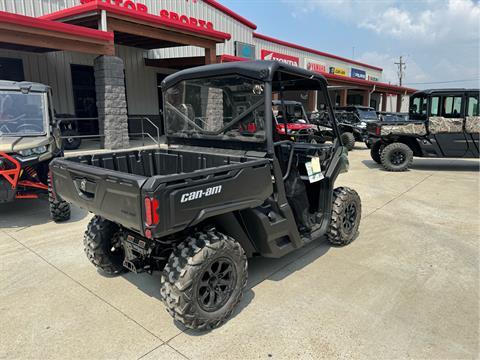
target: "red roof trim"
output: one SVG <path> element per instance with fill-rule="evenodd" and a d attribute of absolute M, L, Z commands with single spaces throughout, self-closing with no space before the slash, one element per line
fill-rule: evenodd
<path fill-rule="evenodd" d="M 206 3 L 229 16 L 249 27 L 256 31 L 257 27 L 254 23 L 253 23 L 242 16 L 234 12 L 228 8 L 214 0 L 203 0 L 204 3 Z"/>
<path fill-rule="evenodd" d="M 107 10 L 105 11 L 119 15 L 129 16 L 128 17 L 153 24 L 166 26 L 180 30 L 205 36 L 221 40 L 228 40 L 232 37 L 230 34 L 214 30 L 207 29 L 203 29 L 168 19 L 166 19 L 156 15 L 143 13 L 97 0 L 85 4 L 62 10 L 42 16 L 41 19 L 56 20 L 61 20 L 73 16 L 88 13 L 94 11 Z"/>
<path fill-rule="evenodd" d="M 113 41 L 115 35 L 111 32 L 106 32 L 88 28 L 69 24 L 60 23 L 53 21 L 16 14 L 0 11 L 0 22 L 13 24 L 33 28 L 53 31 L 86 38 L 98 40 Z"/>
<path fill-rule="evenodd" d="M 383 71 L 383 69 L 378 67 L 356 61 L 345 58 L 316 50 L 292 43 L 284 41 L 271 37 L 254 32 L 253 35 L 256 38 L 267 41 L 275 43 L 283 46 L 290 47 L 300 50 L 327 57 L 354 64 L 362 66 L 373 69 L 379 71 Z"/>
<path fill-rule="evenodd" d="M 244 61 L 249 61 L 250 59 L 245 58 L 231 55 L 225 54 L 224 54 L 220 56 L 220 62 L 222 63 L 227 62 Z"/>
<path fill-rule="evenodd" d="M 417 91 L 416 89 L 398 86 L 385 83 L 381 82 L 366 80 L 359 79 L 343 76 L 327 73 L 321 73 L 325 78 L 333 80 L 342 81 L 348 83 L 353 83 L 366 86 L 374 86 L 383 88 L 393 90 L 397 92 L 403 92 L 412 93 Z"/>

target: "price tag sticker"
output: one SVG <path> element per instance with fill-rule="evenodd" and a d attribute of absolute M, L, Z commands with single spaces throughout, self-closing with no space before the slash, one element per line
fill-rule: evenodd
<path fill-rule="evenodd" d="M 322 171 L 321 173 L 321 168 L 320 161 L 319 157 L 313 157 L 310 162 L 306 162 L 305 164 L 309 180 L 310 183 L 314 183 L 319 181 L 323 179 L 324 177 Z"/>

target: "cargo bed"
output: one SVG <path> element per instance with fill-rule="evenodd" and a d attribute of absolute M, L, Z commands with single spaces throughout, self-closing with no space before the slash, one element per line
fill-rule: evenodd
<path fill-rule="evenodd" d="M 52 173 L 53 191 L 65 200 L 141 234 L 145 234 L 145 230 L 149 229 L 154 237 L 160 237 L 183 229 L 216 214 L 261 205 L 273 191 L 271 179 L 270 163 L 267 159 L 225 154 L 201 153 L 185 150 L 159 149 L 142 150 L 80 156 L 54 160 L 50 166 Z M 155 213 L 164 215 L 157 224 L 147 225 L 145 209 L 145 198 L 154 199 L 159 206 Z"/>

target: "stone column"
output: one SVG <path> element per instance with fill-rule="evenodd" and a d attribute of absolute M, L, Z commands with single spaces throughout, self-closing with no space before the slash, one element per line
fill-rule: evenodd
<path fill-rule="evenodd" d="M 99 56 L 94 61 L 94 69 L 99 125 L 99 129 L 100 135 L 104 135 L 102 138 L 102 147 L 106 149 L 120 149 L 129 147 L 128 125 L 128 121 L 124 72 L 124 64 L 122 59 L 114 56 Z"/>
<path fill-rule="evenodd" d="M 365 106 L 370 106 L 370 92 L 371 91 L 367 90 L 363 92 L 363 101 L 362 105 Z"/>
<path fill-rule="evenodd" d="M 206 119 L 205 130 L 210 131 L 217 131 L 223 127 L 223 93 L 222 89 L 214 88 L 209 88 L 208 90 L 204 90 L 204 96 L 206 95 L 207 100 L 206 103 Z"/>
<path fill-rule="evenodd" d="M 346 89 L 341 89 L 340 92 L 340 106 L 347 106 L 347 102 L 348 90 Z"/>

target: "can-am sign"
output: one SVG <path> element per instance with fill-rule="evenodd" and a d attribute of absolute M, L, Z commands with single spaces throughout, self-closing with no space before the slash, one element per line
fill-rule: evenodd
<path fill-rule="evenodd" d="M 342 76 L 347 76 L 347 72 L 344 68 L 336 67 L 330 67 L 329 69 L 329 73 L 332 74 Z"/>
<path fill-rule="evenodd" d="M 275 52 L 268 50 L 262 49 L 261 54 L 261 59 L 264 60 L 274 60 L 289 64 L 295 66 L 299 66 L 299 58 L 297 57 L 292 56 Z"/>

